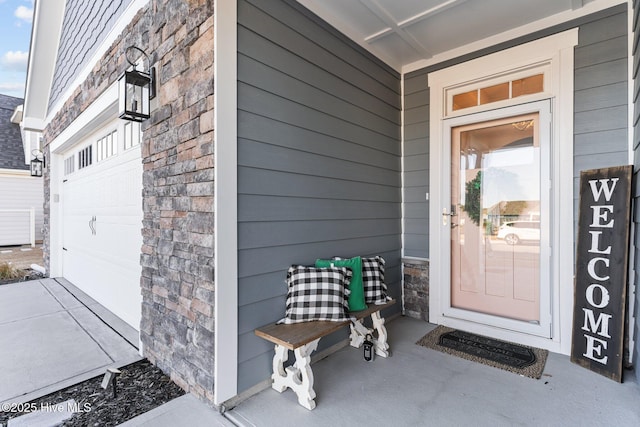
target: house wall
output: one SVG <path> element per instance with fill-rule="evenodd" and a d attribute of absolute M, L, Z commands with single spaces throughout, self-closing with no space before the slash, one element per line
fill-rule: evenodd
<path fill-rule="evenodd" d="M 620 5 L 610 9 L 497 46 L 407 74 L 404 83 L 405 123 L 404 140 L 403 201 L 405 214 L 404 219 L 404 257 L 408 256 L 405 281 L 409 280 L 427 285 L 429 280 L 418 280 L 428 272 L 425 267 L 415 269 L 413 257 L 425 259 L 429 257 L 428 215 L 429 205 L 425 195 L 429 190 L 429 91 L 427 85 L 428 73 L 575 27 L 579 27 L 579 41 L 575 50 L 574 77 L 574 205 L 577 212 L 579 176 L 580 170 L 626 164 L 628 160 L 627 115 L 627 22 L 626 5 Z M 421 318 L 428 314 L 417 306 L 408 315 Z M 416 291 L 428 296 L 428 290 L 418 287 Z M 577 227 L 577 215 L 573 216 Z"/>
<path fill-rule="evenodd" d="M 44 130 L 44 142 L 49 159 L 51 141 L 65 129 L 107 88 L 111 86 L 128 66 L 124 56 L 125 48 L 134 45 L 146 51 L 156 67 L 158 96 L 152 102 L 152 117 L 143 123 L 142 162 L 144 167 L 143 180 L 143 214 L 141 259 L 142 271 L 141 284 L 143 299 L 140 332 L 144 356 L 162 369 L 180 386 L 202 398 L 213 401 L 214 344 L 213 215 L 213 0 L 151 0 L 138 13 L 95 66 L 87 78 L 76 88 Z M 45 175 L 46 201 L 45 205 L 46 221 L 50 213 L 49 169 Z M 49 236 L 45 235 L 45 257 L 50 256 Z"/>
<path fill-rule="evenodd" d="M 13 174 L 4 174 L 0 172 L 0 245 L 30 244 L 30 212 L 6 212 L 6 210 L 28 210 L 33 208 L 35 215 L 35 240 L 42 240 L 43 216 L 43 182 L 41 178 L 34 178 L 29 175 L 23 176 L 17 176 Z"/>
<path fill-rule="evenodd" d="M 284 317 L 286 290 L 286 269 L 293 264 L 312 265 L 317 258 L 380 254 L 387 260 L 386 281 L 394 298 L 400 298 L 400 80 L 397 74 L 293 1 L 283 0 L 243 0 L 238 3 L 238 145 L 239 370 L 238 387 L 240 392 L 268 378 L 272 368 L 273 346 L 255 336 L 252 330 Z M 343 331 L 321 341 L 320 350 L 345 338 L 347 334 Z"/>
<path fill-rule="evenodd" d="M 639 181 L 640 179 L 640 76 L 639 72 L 640 64 L 640 24 L 639 20 L 640 14 L 640 0 L 633 0 L 633 65 L 632 70 L 633 84 L 629 85 L 634 101 L 633 124 L 634 129 L 633 142 L 634 159 L 633 200 L 634 211 L 633 220 L 633 229 L 635 232 L 632 236 L 635 251 L 634 256 L 635 265 L 633 267 L 635 274 L 631 276 L 634 280 L 635 294 L 629 294 L 629 301 L 635 301 L 634 309 L 632 318 L 634 322 L 632 326 L 633 336 L 635 343 L 635 348 L 632 349 L 633 353 L 633 362 L 635 366 L 635 376 L 640 383 L 640 370 L 638 367 L 638 362 L 640 355 L 640 263 L 640 189 Z"/>
<path fill-rule="evenodd" d="M 57 103 L 83 67 L 87 65 L 96 50 L 105 38 L 118 18 L 133 0 L 95 0 L 91 1 L 75 0 L 66 0 L 61 35 L 49 102 L 49 110 Z"/>

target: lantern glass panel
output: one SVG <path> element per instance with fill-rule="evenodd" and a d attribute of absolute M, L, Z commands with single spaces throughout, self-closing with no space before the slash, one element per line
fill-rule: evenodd
<path fill-rule="evenodd" d="M 145 73 L 134 70 L 130 71 L 124 73 L 120 80 L 120 117 L 127 120 L 137 121 L 141 121 L 149 118 L 149 97 L 150 77 Z"/>
<path fill-rule="evenodd" d="M 31 169 L 31 176 L 40 177 L 42 176 L 43 162 L 37 159 L 33 159 L 30 163 Z"/>

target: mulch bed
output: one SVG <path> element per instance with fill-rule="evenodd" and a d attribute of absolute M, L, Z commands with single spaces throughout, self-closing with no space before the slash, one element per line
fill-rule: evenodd
<path fill-rule="evenodd" d="M 32 401 L 23 406 L 41 408 L 53 407 L 70 399 L 74 399 L 83 412 L 77 412 L 61 425 L 66 426 L 80 427 L 91 426 L 115 426 L 185 394 L 185 392 L 174 383 L 161 371 L 145 359 L 122 368 L 117 380 L 117 394 L 114 399 L 111 384 L 106 390 L 101 387 L 102 375 Z M 26 414 L 25 412 L 0 412 L 0 425 L 5 425 L 9 419 Z"/>
<path fill-rule="evenodd" d="M 0 285 L 2 285 L 22 282 L 26 281 L 42 279 L 46 276 L 34 270 L 22 270 L 21 274 L 19 278 L 9 279 L 0 279 Z"/>

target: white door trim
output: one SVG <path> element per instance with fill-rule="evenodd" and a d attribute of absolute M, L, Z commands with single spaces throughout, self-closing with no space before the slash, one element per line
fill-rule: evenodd
<path fill-rule="evenodd" d="M 429 234 L 430 256 L 430 280 L 429 321 L 513 341 L 545 348 L 565 354 L 570 353 L 573 301 L 574 244 L 573 199 L 573 67 L 574 47 L 578 42 L 578 28 L 570 30 L 431 73 L 427 76 L 430 92 L 430 217 Z M 553 255 L 551 261 L 552 270 L 551 313 L 553 326 L 551 339 L 535 337 L 498 328 L 444 317 L 444 293 L 450 290 L 441 285 L 450 281 L 442 279 L 449 274 L 441 257 L 449 255 L 439 249 L 445 231 L 440 220 L 443 206 L 447 206 L 448 201 L 444 199 L 443 186 L 449 184 L 448 168 L 442 167 L 443 151 L 443 121 L 446 117 L 445 100 L 446 89 L 457 85 L 519 70 L 531 65 L 549 63 L 551 83 L 542 97 L 551 99 L 552 119 L 552 138 L 553 142 L 551 171 L 553 182 L 551 222 L 552 226 L 551 246 Z M 494 109 L 498 107 L 490 104 L 474 111 Z M 515 100 L 511 105 L 523 102 Z M 501 107 L 508 106 L 504 102 Z"/>

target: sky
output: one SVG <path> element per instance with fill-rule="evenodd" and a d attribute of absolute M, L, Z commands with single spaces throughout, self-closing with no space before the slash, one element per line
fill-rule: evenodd
<path fill-rule="evenodd" d="M 25 85 L 33 12 L 33 0 L 0 0 L 0 94 L 23 98 Z"/>

